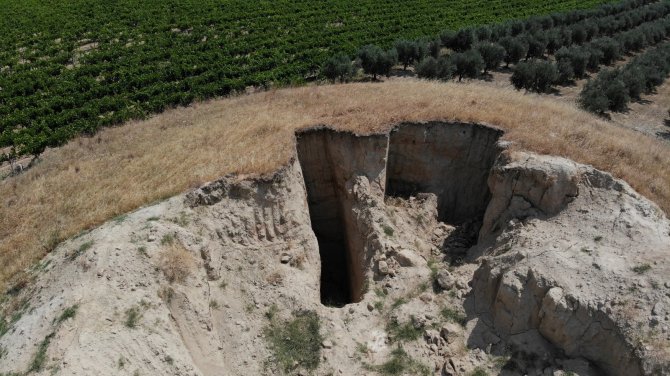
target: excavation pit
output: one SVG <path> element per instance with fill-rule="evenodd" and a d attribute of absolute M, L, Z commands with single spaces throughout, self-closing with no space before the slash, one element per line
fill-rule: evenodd
<path fill-rule="evenodd" d="M 351 133 L 334 131 L 324 127 L 307 129 L 297 134 L 297 152 L 304 178 L 312 227 L 318 241 L 322 267 L 320 280 L 321 302 L 325 305 L 339 307 L 361 300 L 363 291 L 365 257 L 364 252 L 364 237 L 357 225 L 352 210 L 353 201 L 345 186 L 357 176 L 365 176 L 377 191 L 382 192 L 385 179 L 385 171 L 387 135 L 359 136 Z"/>
<path fill-rule="evenodd" d="M 438 200 L 438 220 L 457 225 L 483 216 L 490 197 L 487 181 L 490 170 L 501 150 L 497 143 L 503 131 L 481 125 L 461 123 L 430 122 L 417 124 L 402 124 L 388 134 L 362 136 L 347 132 L 339 132 L 326 127 L 315 127 L 296 133 L 296 147 L 306 189 L 311 225 L 318 242 L 321 263 L 320 292 L 322 305 L 338 307 L 360 301 L 364 293 L 364 287 L 372 256 L 367 243 L 374 234 L 369 234 L 369 228 L 361 229 L 353 209 L 358 204 L 350 187 L 358 176 L 369 180 L 371 192 L 381 198 L 385 196 L 407 198 L 422 193 L 434 193 Z"/>
<path fill-rule="evenodd" d="M 386 195 L 405 198 L 421 193 L 435 193 L 438 199 L 438 219 L 449 224 L 459 225 L 466 221 L 483 216 L 490 197 L 487 181 L 490 170 L 501 150 L 496 144 L 503 132 L 493 128 L 476 124 L 431 122 L 423 124 L 403 124 L 390 132 L 387 169 Z"/>

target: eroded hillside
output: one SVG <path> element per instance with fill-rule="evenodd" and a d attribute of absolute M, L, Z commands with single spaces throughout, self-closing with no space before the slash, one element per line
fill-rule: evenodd
<path fill-rule="evenodd" d="M 670 224 L 659 207 L 607 173 L 564 159 L 511 150 L 500 129 L 460 121 L 401 124 L 388 133 L 357 134 L 318 127 L 298 132 L 287 164 L 266 176 L 227 176 L 180 195 L 138 210 L 61 244 L 30 272 L 32 281 L 15 295 L 17 317 L 0 341 L 2 352 L 0 371 L 75 374 L 356 374 L 509 374 L 650 375 L 667 373 L 670 359 L 669 282 Z"/>

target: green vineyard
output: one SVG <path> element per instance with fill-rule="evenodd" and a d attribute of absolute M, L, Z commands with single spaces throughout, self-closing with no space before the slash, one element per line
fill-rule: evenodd
<path fill-rule="evenodd" d="M 147 116 L 173 106 L 186 105 L 194 101 L 242 91 L 249 87 L 266 87 L 301 83 L 318 78 L 320 67 L 327 58 L 338 52 L 353 54 L 360 46 L 371 43 L 389 47 L 396 39 L 438 35 L 439 31 L 583 8 L 589 8 L 608 1 L 479 0 L 466 2 L 451 0 L 380 1 L 366 0 L 297 1 L 183 0 L 116 1 L 74 0 L 37 1 L 33 0 L 4 0 L 0 12 L 0 155 L 0 161 L 19 155 L 38 155 L 47 147 L 60 145 L 77 134 L 91 134 L 101 127 Z"/>

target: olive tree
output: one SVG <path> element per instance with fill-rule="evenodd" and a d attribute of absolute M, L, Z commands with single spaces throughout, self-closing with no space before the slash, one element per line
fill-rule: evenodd
<path fill-rule="evenodd" d="M 483 59 L 485 64 L 484 69 L 484 73 L 488 73 L 488 70 L 495 69 L 499 66 L 505 57 L 506 52 L 504 48 L 500 45 L 496 43 L 480 43 L 475 47 Z"/>
<path fill-rule="evenodd" d="M 360 49 L 358 55 L 363 69 L 366 74 L 371 74 L 375 80 L 379 74 L 388 76 L 392 67 L 396 64 L 398 57 L 397 52 L 393 49 L 386 51 L 375 45 L 367 45 Z"/>
<path fill-rule="evenodd" d="M 455 67 L 449 57 L 443 56 L 437 59 L 431 56 L 428 56 L 421 61 L 417 66 L 416 71 L 419 78 L 448 80 L 452 78 L 455 71 Z"/>
<path fill-rule="evenodd" d="M 477 78 L 483 69 L 484 69 L 485 65 L 484 61 L 481 55 L 475 50 L 471 49 L 461 53 L 456 53 L 450 56 L 450 59 L 455 68 L 455 74 L 460 82 L 464 77 L 471 78 Z"/>
<path fill-rule="evenodd" d="M 518 63 L 515 67 L 513 73 L 510 79 L 515 88 L 520 89 L 525 89 L 529 91 L 542 92 L 547 92 L 558 79 L 558 72 L 556 66 L 550 62 L 538 60 L 530 60 L 530 61 Z"/>
<path fill-rule="evenodd" d="M 416 41 L 403 40 L 399 40 L 395 42 L 395 48 L 398 57 L 398 61 L 403 64 L 403 70 L 407 70 L 407 66 L 420 59 L 419 52 L 419 47 Z"/>
<path fill-rule="evenodd" d="M 523 41 L 518 38 L 512 37 L 505 37 L 500 40 L 500 44 L 505 50 L 505 54 L 504 61 L 507 66 L 518 63 L 520 60 L 526 56 L 528 50 L 528 46 Z"/>
<path fill-rule="evenodd" d="M 341 82 L 344 82 L 353 75 L 353 68 L 350 57 L 345 54 L 337 54 L 326 61 L 322 67 L 322 71 L 325 77 L 335 82 L 339 78 Z"/>

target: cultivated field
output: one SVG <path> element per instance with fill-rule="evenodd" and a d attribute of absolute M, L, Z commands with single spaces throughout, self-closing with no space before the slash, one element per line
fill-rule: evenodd
<path fill-rule="evenodd" d="M 387 47 L 397 38 L 435 37 L 442 29 L 455 29 L 466 26 L 500 22 L 508 19 L 592 7 L 607 1 L 602 0 L 572 1 L 504 0 L 488 1 L 423 0 L 407 1 L 290 1 L 252 2 L 236 0 L 180 1 L 119 1 L 111 2 L 88 0 L 47 2 L 10 0 L 3 2 L 0 14 L 0 121 L 0 152 L 11 152 L 3 147 L 14 146 L 19 154 L 38 154 L 47 146 L 55 146 L 80 133 L 92 133 L 101 126 L 120 123 L 133 118 L 142 118 L 170 107 L 243 90 L 249 87 L 263 87 L 302 82 L 316 78 L 319 68 L 326 58 L 338 52 L 352 54 L 364 44 L 374 43 Z"/>

